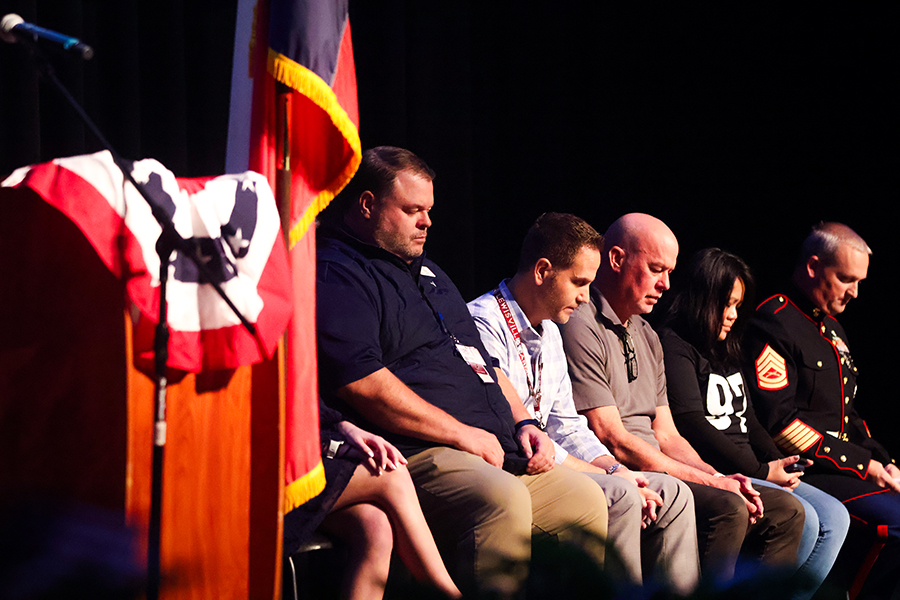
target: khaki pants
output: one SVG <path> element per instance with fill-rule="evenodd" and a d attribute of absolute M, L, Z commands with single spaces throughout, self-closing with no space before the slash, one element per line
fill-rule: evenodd
<path fill-rule="evenodd" d="M 515 476 L 490 465 L 478 456 L 446 447 L 428 449 L 410 458 L 408 468 L 416 485 L 423 511 L 431 527 L 452 576 L 464 593 L 472 591 L 474 585 L 481 590 L 494 590 L 506 594 L 519 587 L 527 574 L 527 563 L 530 557 L 531 535 L 543 533 L 559 536 L 561 541 L 577 538 L 598 562 L 603 563 L 608 516 L 606 499 L 601 488 L 588 477 L 559 465 L 543 474 Z"/>

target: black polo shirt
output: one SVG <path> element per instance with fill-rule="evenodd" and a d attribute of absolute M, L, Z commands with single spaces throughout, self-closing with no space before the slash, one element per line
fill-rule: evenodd
<path fill-rule="evenodd" d="M 336 397 L 336 390 L 385 367 L 422 398 L 466 424 L 486 430 L 497 436 L 509 459 L 518 464 L 513 419 L 509 405 L 497 383 L 485 384 L 457 352 L 451 334 L 463 344 L 477 348 L 488 366 L 492 364 L 462 297 L 447 275 L 433 262 L 423 256 L 409 264 L 383 249 L 363 243 L 342 231 L 325 230 L 319 232 L 317 255 L 317 322 L 319 384 L 322 397 L 361 426 L 382 435 L 408 456 L 438 444 L 389 432 L 363 419 L 359 413 Z"/>

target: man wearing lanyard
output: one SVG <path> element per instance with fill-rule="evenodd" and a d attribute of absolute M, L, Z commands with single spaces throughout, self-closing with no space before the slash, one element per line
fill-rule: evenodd
<path fill-rule="evenodd" d="M 609 507 L 609 535 L 624 564 L 626 575 L 637 583 L 655 578 L 665 580 L 677 594 L 688 595 L 700 579 L 693 496 L 685 484 L 665 474 L 634 472 L 618 462 L 588 427 L 585 418 L 576 412 L 560 334 L 556 324 L 566 322 L 579 305 L 586 301 L 601 258 L 602 238 L 590 225 L 572 214 L 547 213 L 538 218 L 525 237 L 516 276 L 468 304 L 484 344 L 496 366 L 508 378 L 514 389 L 504 389 L 517 422 L 530 418 L 549 435 L 555 446 L 555 462 L 586 473 L 604 489 Z"/>
<path fill-rule="evenodd" d="M 552 444 L 544 433 L 529 422 L 516 424 L 473 323 L 461 295 L 443 271 L 424 255 L 423 247 L 431 224 L 429 213 L 433 204 L 433 172 L 415 154 L 398 148 L 382 147 L 365 151 L 359 173 L 323 215 L 317 252 L 317 330 L 320 392 L 326 402 L 338 408 L 348 419 L 388 439 L 405 454 L 424 512 L 456 583 L 465 594 L 489 590 L 504 596 L 513 593 L 526 576 L 532 532 L 578 537 L 596 560 L 602 562 L 607 528 L 606 500 L 600 488 L 582 474 L 554 465 Z"/>

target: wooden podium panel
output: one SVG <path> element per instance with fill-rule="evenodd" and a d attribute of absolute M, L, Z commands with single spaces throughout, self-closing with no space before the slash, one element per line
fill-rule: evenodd
<path fill-rule="evenodd" d="M 45 497 L 59 503 L 83 503 L 115 512 L 136 531 L 136 560 L 146 562 L 146 533 L 150 507 L 153 399 L 153 380 L 132 367 L 130 330 L 124 286 L 103 265 L 81 233 L 68 219 L 27 190 L 0 190 L 0 352 L 0 499 L 5 503 Z M 280 391 L 277 360 L 250 367 L 197 374 L 171 373 L 168 395 L 168 441 L 165 455 L 161 552 L 164 580 L 161 595 L 165 599 L 272 598 L 280 597 L 280 564 L 283 395 Z"/>
<path fill-rule="evenodd" d="M 0 474 L 0 489 L 6 499 L 28 497 L 80 502 L 114 510 L 123 510 L 125 494 L 124 477 L 126 466 L 126 371 L 124 359 L 124 288 L 103 265 L 82 235 L 67 219 L 30 192 L 0 189 L 0 316 Z"/>
<path fill-rule="evenodd" d="M 274 597 L 281 556 L 276 553 L 280 536 L 278 504 L 279 492 L 276 470 L 264 464 L 254 470 L 253 457 L 258 461 L 265 451 L 252 452 L 254 433 L 250 423 L 261 420 L 252 410 L 253 386 L 264 386 L 268 376 L 278 377 L 273 361 L 263 365 L 210 373 L 188 374 L 168 388 L 168 438 L 165 451 L 163 493 L 162 568 L 164 576 L 163 597 L 175 599 Z M 144 540 L 149 516 L 153 380 L 133 369 L 129 373 L 129 466 L 131 470 L 127 490 L 127 517 L 139 526 Z M 266 446 L 273 467 L 279 464 L 276 434 L 258 443 Z M 252 495 L 251 483 L 265 490 Z M 251 564 L 260 572 L 251 573 Z"/>

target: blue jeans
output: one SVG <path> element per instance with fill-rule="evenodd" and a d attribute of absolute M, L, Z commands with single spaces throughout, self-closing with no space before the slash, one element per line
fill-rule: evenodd
<path fill-rule="evenodd" d="M 848 511 L 841 502 L 828 494 L 808 484 L 801 482 L 793 492 L 803 506 L 806 513 L 802 537 L 798 551 L 798 570 L 795 579 L 797 585 L 791 598 L 795 600 L 808 599 L 812 597 L 831 569 L 846 537 L 850 522 Z M 753 484 L 782 489 L 779 485 L 753 478 Z"/>

